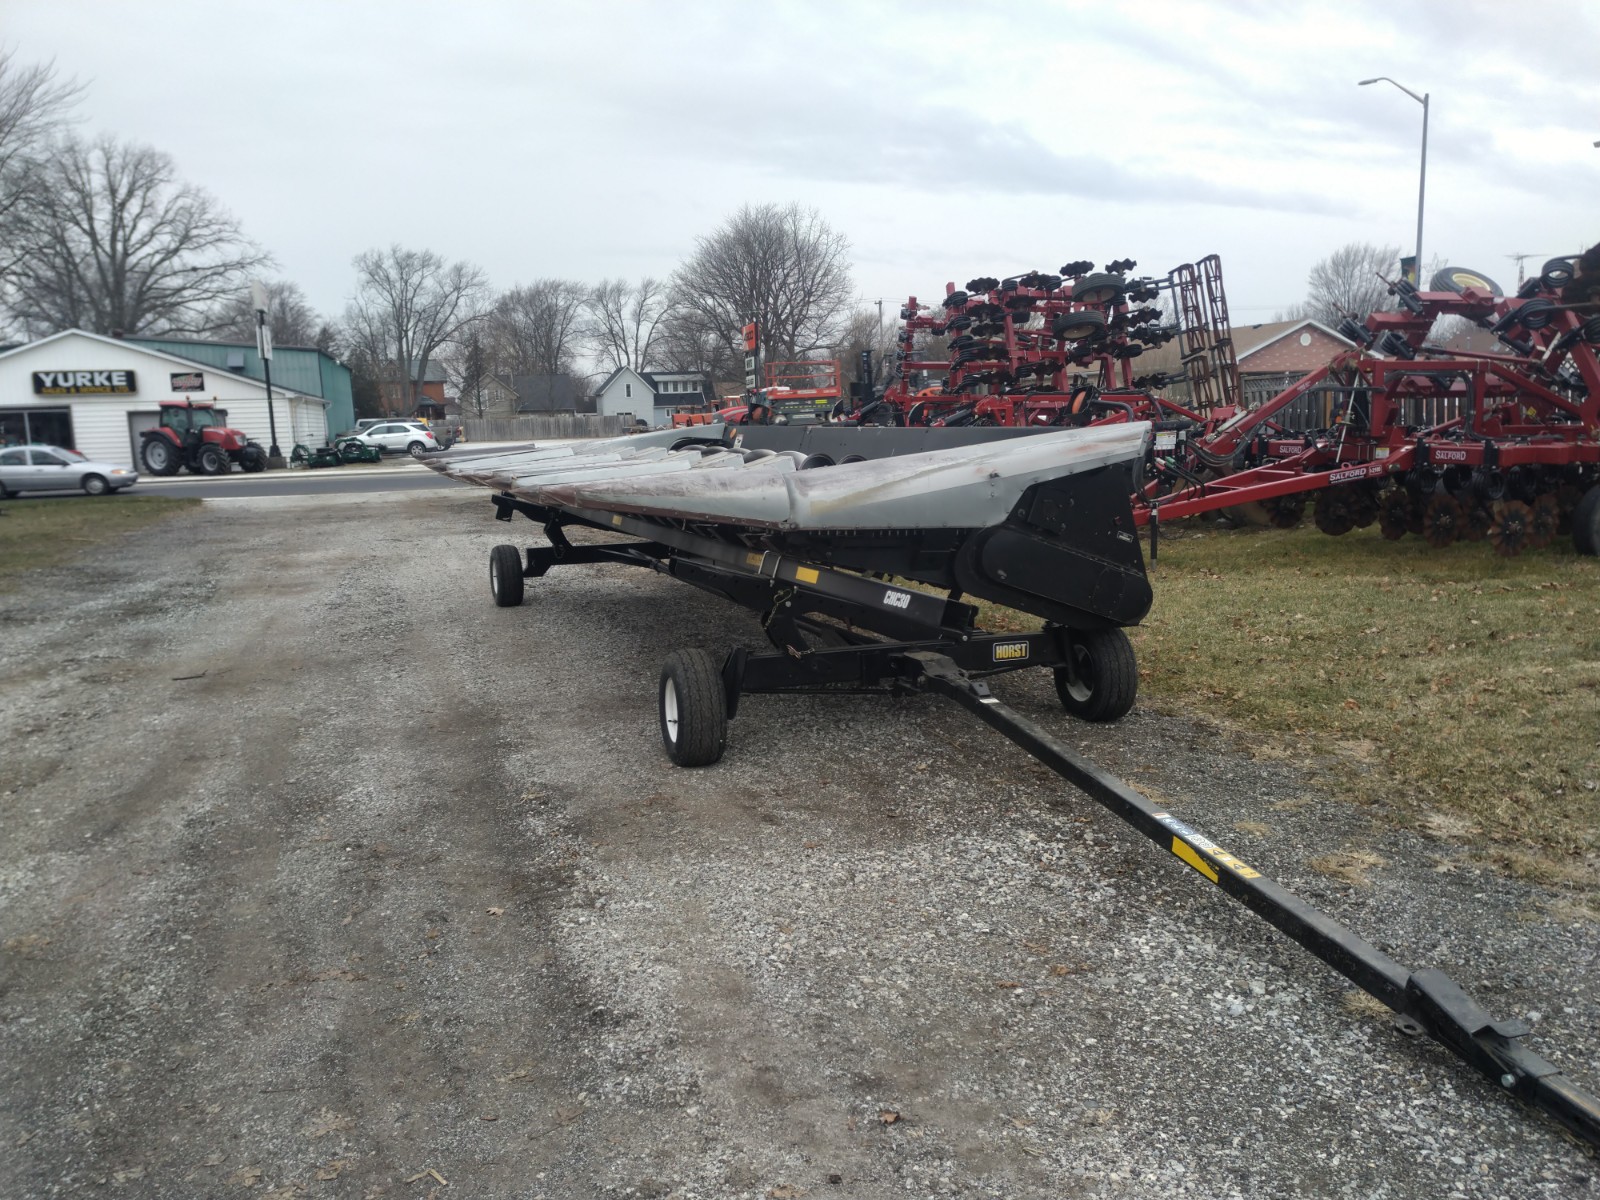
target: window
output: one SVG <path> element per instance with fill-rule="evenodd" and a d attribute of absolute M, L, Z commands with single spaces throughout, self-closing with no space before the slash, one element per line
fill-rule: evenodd
<path fill-rule="evenodd" d="M 0 445 L 41 444 L 70 448 L 75 447 L 70 410 L 65 409 L 0 410 Z"/>
<path fill-rule="evenodd" d="M 0 466 L 22 466 L 27 465 L 26 452 L 20 449 L 11 449 L 0 452 Z"/>
<path fill-rule="evenodd" d="M 631 383 L 627 383 L 629 384 L 625 384 L 625 394 L 626 398 L 631 398 Z"/>
<path fill-rule="evenodd" d="M 51 452 L 36 449 L 30 452 L 34 466 L 62 466 L 66 465 L 65 459 Z"/>

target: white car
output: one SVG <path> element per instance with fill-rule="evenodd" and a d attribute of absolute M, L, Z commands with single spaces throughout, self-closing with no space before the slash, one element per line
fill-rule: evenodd
<path fill-rule="evenodd" d="M 72 450 L 51 446 L 31 444 L 0 449 L 0 499 L 14 492 L 81 490 L 90 495 L 101 495 L 118 491 L 137 483 L 140 474 L 129 466 L 90 460 Z"/>
<path fill-rule="evenodd" d="M 375 424 L 356 433 L 341 436 L 340 441 L 358 441 L 364 444 L 378 447 L 382 452 L 408 452 L 414 457 L 421 457 L 424 453 L 440 449 L 438 441 L 430 429 L 418 422 L 396 420 Z"/>

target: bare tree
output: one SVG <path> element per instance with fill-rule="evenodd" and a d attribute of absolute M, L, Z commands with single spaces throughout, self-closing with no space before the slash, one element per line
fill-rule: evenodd
<path fill-rule="evenodd" d="M 267 301 L 267 321 L 274 345 L 326 347 L 318 343 L 332 340 L 332 327 L 311 307 L 299 285 L 291 281 L 272 280 L 261 282 Z M 258 320 L 250 292 L 242 291 L 218 304 L 210 322 L 211 331 L 220 338 L 237 341 L 254 342 Z"/>
<path fill-rule="evenodd" d="M 94 332 L 206 331 L 217 302 L 238 292 L 249 274 L 272 261 L 245 237 L 237 221 L 200 188 L 178 182 L 171 158 L 149 147 L 120 142 L 108 136 L 87 143 L 71 137 L 57 142 L 40 170 L 40 185 L 26 193 L 14 211 L 15 261 L 7 277 L 9 307 L 33 333 L 77 327 Z"/>
<path fill-rule="evenodd" d="M 731 394 L 743 387 L 743 344 L 736 345 L 721 322 L 692 309 L 676 307 L 665 316 L 653 347 L 657 368 L 675 372 L 700 372 L 705 374 L 719 390 Z"/>
<path fill-rule="evenodd" d="M 870 382 L 875 390 L 880 390 L 890 382 L 895 373 L 898 344 L 899 323 L 893 319 L 884 319 L 877 309 L 860 309 L 853 313 L 844 327 L 840 342 L 832 349 L 832 356 L 840 361 L 842 374 L 846 382 L 858 379 L 862 351 L 870 351 L 872 371 Z"/>
<path fill-rule="evenodd" d="M 647 277 L 634 286 L 621 279 L 602 281 L 589 292 L 584 305 L 589 316 L 587 335 L 596 361 L 609 371 L 629 366 L 636 371 L 648 370 L 654 365 L 657 340 L 670 307 L 670 293 L 663 282 Z"/>
<path fill-rule="evenodd" d="M 430 362 L 442 348 L 479 314 L 488 288 L 481 269 L 464 262 L 448 264 L 434 251 L 406 249 L 395 243 L 387 250 L 370 250 L 353 260 L 358 273 L 357 294 L 346 310 L 344 325 L 350 339 L 379 372 L 379 383 L 394 389 L 397 404 L 405 411 L 413 410 Z"/>
<path fill-rule="evenodd" d="M 74 81 L 58 81 L 53 63 L 24 66 L 17 62 L 14 50 L 0 49 L 0 279 L 10 271 L 20 242 L 12 223 L 14 213 L 43 181 L 42 165 L 48 142 L 69 119 L 71 110 L 81 96 L 82 86 Z"/>
<path fill-rule="evenodd" d="M 495 304 L 490 319 L 499 359 L 513 374 L 573 374 L 587 289 L 581 284 L 559 279 L 540 279 L 502 294 Z"/>
<path fill-rule="evenodd" d="M 1392 278 L 1399 274 L 1397 246 L 1378 247 L 1368 243 L 1349 243 L 1318 262 L 1311 270 L 1308 281 L 1308 294 L 1304 309 L 1307 315 L 1329 326 L 1335 326 L 1346 315 L 1362 320 L 1372 312 L 1393 309 L 1394 301 L 1382 276 Z"/>
<path fill-rule="evenodd" d="M 674 305 L 689 316 L 682 325 L 702 338 L 719 331 L 732 355 L 742 326 L 753 318 L 759 323 L 762 350 L 768 359 L 798 359 L 837 343 L 852 293 L 848 239 L 828 226 L 815 209 L 793 204 L 783 207 L 771 204 L 743 207 L 712 234 L 698 240 L 695 253 L 673 276 Z"/>
<path fill-rule="evenodd" d="M 447 376 L 456 393 L 463 414 L 481 418 L 487 416 L 492 405 L 492 394 L 487 390 L 493 371 L 483 321 L 472 321 L 442 353 Z"/>

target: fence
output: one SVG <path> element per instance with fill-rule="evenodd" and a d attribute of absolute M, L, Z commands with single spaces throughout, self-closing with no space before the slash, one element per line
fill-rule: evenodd
<path fill-rule="evenodd" d="M 631 418 L 590 414 L 554 413 L 508 418 L 464 418 L 462 424 L 467 443 L 490 441 L 525 441 L 541 439 L 605 437 L 618 436 L 628 432 L 632 425 Z"/>

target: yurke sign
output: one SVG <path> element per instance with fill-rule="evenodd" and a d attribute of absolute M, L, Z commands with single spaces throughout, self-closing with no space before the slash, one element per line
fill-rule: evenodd
<path fill-rule="evenodd" d="M 135 374 L 134 370 L 95 370 L 91 371 L 52 371 L 32 373 L 33 391 L 35 395 L 57 396 L 62 395 L 98 395 L 131 394 L 136 393 Z"/>

